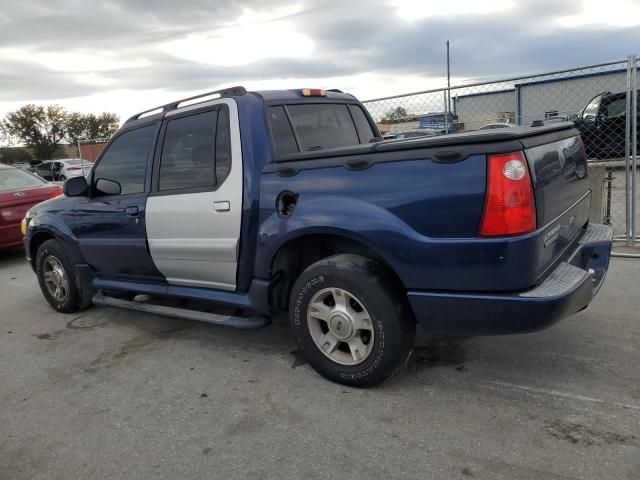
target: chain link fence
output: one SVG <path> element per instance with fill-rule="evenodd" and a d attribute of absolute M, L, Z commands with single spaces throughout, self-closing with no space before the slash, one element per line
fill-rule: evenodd
<path fill-rule="evenodd" d="M 582 134 L 589 161 L 587 171 L 578 172 L 579 175 L 589 175 L 593 194 L 591 220 L 612 225 L 616 239 L 632 244 L 634 240 L 635 206 L 639 206 L 634 180 L 637 169 L 631 165 L 637 143 L 636 127 L 638 112 L 635 102 L 637 62 L 635 56 L 630 56 L 627 60 L 611 62 L 577 68 L 464 85 L 369 100 L 364 102 L 385 138 L 402 138 L 438 135 L 477 130 L 536 126 L 561 121 L 573 121 Z"/>

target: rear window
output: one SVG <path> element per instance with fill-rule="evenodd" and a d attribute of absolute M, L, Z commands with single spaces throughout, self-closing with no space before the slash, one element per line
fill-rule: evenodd
<path fill-rule="evenodd" d="M 305 104 L 270 107 L 269 112 L 270 124 L 276 151 L 278 155 L 283 155 L 344 147 L 367 143 L 374 137 L 373 131 L 362 109 L 358 105 L 335 104 Z"/>
<path fill-rule="evenodd" d="M 18 189 L 41 186 L 46 183 L 38 178 L 26 172 L 16 169 L 4 169 L 0 169 L 0 191 Z"/>

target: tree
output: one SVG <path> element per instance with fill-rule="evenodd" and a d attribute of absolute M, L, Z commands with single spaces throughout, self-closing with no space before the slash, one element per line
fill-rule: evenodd
<path fill-rule="evenodd" d="M 29 162 L 33 160 L 31 153 L 25 148 L 21 147 L 7 147 L 3 148 L 0 148 L 0 163 L 10 164 L 18 162 Z"/>
<path fill-rule="evenodd" d="M 64 111 L 63 107 L 56 105 L 44 107 L 30 104 L 22 107 L 18 110 L 7 114 L 4 121 L 0 121 L 0 131 L 9 141 L 15 139 L 22 143 L 31 150 L 35 158 L 41 160 L 53 158 L 61 143 L 65 141 L 75 144 L 79 141 L 84 140 L 108 138 L 114 134 L 119 124 L 119 118 L 116 114 L 105 112 L 98 115 Z"/>
<path fill-rule="evenodd" d="M 119 118 L 116 114 L 105 112 L 98 115 L 92 114 L 82 114 L 74 112 L 68 115 L 67 124 L 67 137 L 70 142 L 74 144 L 82 140 L 105 139 L 110 137 L 117 131 L 119 124 Z"/>
<path fill-rule="evenodd" d="M 51 159 L 60 144 L 64 139 L 67 115 L 62 106 L 54 105 L 44 107 L 30 104 L 22 107 L 18 110 L 7 114 L 4 120 L 0 123 L 0 127 L 7 136 L 17 138 L 30 148 L 36 159 Z"/>
<path fill-rule="evenodd" d="M 388 111 L 382 118 L 381 123 L 385 124 L 398 123 L 405 119 L 408 115 L 407 110 L 403 107 L 396 107 L 396 108 Z"/>

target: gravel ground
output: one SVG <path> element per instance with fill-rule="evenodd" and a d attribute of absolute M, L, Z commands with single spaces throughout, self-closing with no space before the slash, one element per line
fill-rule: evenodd
<path fill-rule="evenodd" d="M 377 389 L 357 390 L 330 383 L 312 371 L 297 354 L 284 318 L 259 331 L 247 332 L 121 310 L 94 308 L 76 315 L 58 315 L 45 304 L 33 273 L 19 252 L 3 252 L 0 261 L 0 479 L 167 479 L 220 478 L 227 479 L 404 478 L 427 479 L 640 479 L 640 338 L 639 261 L 615 258 L 604 287 L 590 308 L 546 331 L 530 335 L 476 338 L 459 343 L 438 343 L 421 335 L 407 368 Z"/>

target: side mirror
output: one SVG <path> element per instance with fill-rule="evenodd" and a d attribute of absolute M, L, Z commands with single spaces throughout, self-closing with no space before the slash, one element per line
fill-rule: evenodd
<path fill-rule="evenodd" d="M 104 195 L 121 195 L 121 185 L 119 182 L 102 178 L 98 178 L 95 183 L 95 187 L 98 192 Z"/>
<path fill-rule="evenodd" d="M 83 196 L 87 194 L 88 190 L 88 185 L 84 177 L 73 177 L 67 180 L 66 180 L 63 186 L 64 196 L 70 197 Z"/>

